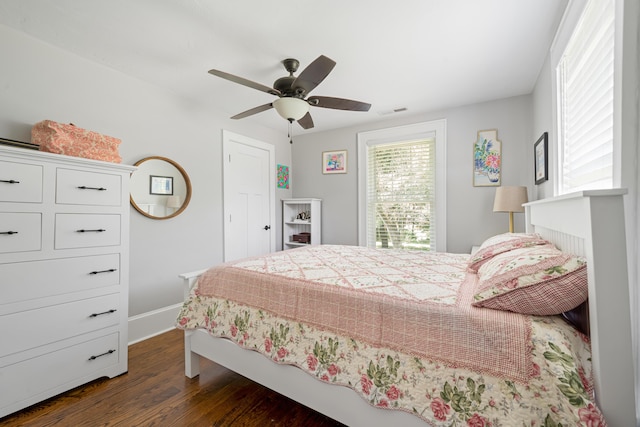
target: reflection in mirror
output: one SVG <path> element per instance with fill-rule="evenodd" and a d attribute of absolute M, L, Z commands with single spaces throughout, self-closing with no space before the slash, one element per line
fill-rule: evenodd
<path fill-rule="evenodd" d="M 168 219 L 176 216 L 186 209 L 191 197 L 191 184 L 188 176 L 184 169 L 173 160 L 158 156 L 153 156 L 142 159 L 134 164 L 139 168 L 131 175 L 131 205 L 144 216 L 154 219 Z"/>

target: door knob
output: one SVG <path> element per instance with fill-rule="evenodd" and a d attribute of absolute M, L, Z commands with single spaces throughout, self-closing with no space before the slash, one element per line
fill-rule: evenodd
<path fill-rule="evenodd" d="M 264 228 L 264 230 L 269 230 L 271 227 L 269 225 L 265 225 Z"/>

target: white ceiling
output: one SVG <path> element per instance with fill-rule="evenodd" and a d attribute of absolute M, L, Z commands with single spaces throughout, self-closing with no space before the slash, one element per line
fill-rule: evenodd
<path fill-rule="evenodd" d="M 230 116 L 274 100 L 274 96 L 209 75 L 207 71 L 213 67 L 271 87 L 277 78 L 287 75 L 280 61 L 291 56 L 300 61 L 300 71 L 322 53 L 338 63 L 329 76 L 311 94 L 341 97 L 372 103 L 372 109 L 366 113 L 311 108 L 315 129 L 304 131 L 298 127 L 295 133 L 322 131 L 389 117 L 392 110 L 406 107 L 406 112 L 394 114 L 412 114 L 531 93 L 568 0 L 169 0 L 1 0 L 0 5 L 0 23 L 24 32 L 36 38 L 160 87 L 207 109 Z M 272 109 L 244 119 L 282 131 L 287 123 Z"/>

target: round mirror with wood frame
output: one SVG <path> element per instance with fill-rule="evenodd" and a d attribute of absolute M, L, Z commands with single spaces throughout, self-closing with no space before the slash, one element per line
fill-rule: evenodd
<path fill-rule="evenodd" d="M 162 220 L 172 218 L 183 212 L 189 204 L 192 190 L 190 179 L 185 170 L 177 163 L 169 158 L 158 156 L 151 156 L 141 159 L 133 165 L 139 167 L 131 176 L 131 186 L 130 201 L 133 208 L 146 217 L 153 219 Z"/>

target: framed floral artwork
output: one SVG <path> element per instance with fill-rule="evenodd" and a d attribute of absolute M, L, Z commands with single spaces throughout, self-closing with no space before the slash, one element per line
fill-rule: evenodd
<path fill-rule="evenodd" d="M 497 129 L 483 130 L 477 132 L 477 138 L 474 144 L 473 183 L 473 186 L 501 186 L 501 141 L 497 139 Z"/>
<path fill-rule="evenodd" d="M 347 150 L 341 150 L 339 151 L 326 151 L 322 153 L 322 160 L 323 174 L 342 174 L 347 173 Z"/>
<path fill-rule="evenodd" d="M 277 188 L 282 189 L 289 189 L 289 167 L 285 165 L 278 164 L 277 167 Z"/>

